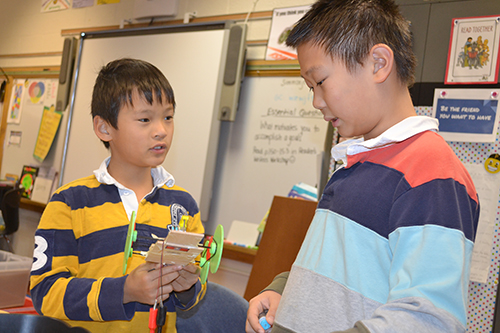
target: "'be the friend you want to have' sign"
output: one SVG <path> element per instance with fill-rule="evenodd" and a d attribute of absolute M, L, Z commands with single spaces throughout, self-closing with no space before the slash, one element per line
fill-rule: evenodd
<path fill-rule="evenodd" d="M 497 109 L 500 96 L 500 89 L 495 90 L 489 89 L 436 89 L 434 95 L 433 116 L 439 120 L 439 133 L 448 141 L 494 142 L 498 125 L 498 116 Z"/>

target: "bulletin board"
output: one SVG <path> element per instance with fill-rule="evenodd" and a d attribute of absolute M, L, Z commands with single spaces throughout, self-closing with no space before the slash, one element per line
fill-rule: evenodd
<path fill-rule="evenodd" d="M 11 94 L 5 97 L 4 101 L 9 107 L 6 126 L 1 169 L 1 178 L 5 178 L 5 173 L 15 174 L 20 176 L 24 165 L 38 166 L 48 168 L 53 167 L 55 171 L 59 171 L 63 142 L 65 133 L 63 125 L 60 125 L 58 131 L 49 151 L 42 163 L 34 157 L 34 153 L 45 107 L 50 108 L 56 101 L 58 82 L 58 78 L 23 78 L 14 80 Z M 66 121 L 66 114 L 63 112 L 62 117 L 61 124 Z"/>

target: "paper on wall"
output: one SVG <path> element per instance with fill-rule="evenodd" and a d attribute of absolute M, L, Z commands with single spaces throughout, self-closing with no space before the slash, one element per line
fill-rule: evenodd
<path fill-rule="evenodd" d="M 475 239 L 471 265 L 470 277 L 470 281 L 482 283 L 486 284 L 491 263 L 492 246 L 497 205 L 498 203 L 500 183 L 500 173 L 491 174 L 487 172 L 482 164 L 465 164 L 466 167 L 473 181 L 480 200 L 480 214 L 478 226 Z"/>

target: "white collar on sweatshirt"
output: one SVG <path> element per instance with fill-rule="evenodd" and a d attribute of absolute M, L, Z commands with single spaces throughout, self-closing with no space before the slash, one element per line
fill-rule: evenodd
<path fill-rule="evenodd" d="M 356 154 L 389 145 L 395 143 L 403 141 L 419 133 L 429 130 L 437 132 L 439 123 L 437 119 L 425 116 L 412 116 L 405 119 L 388 129 L 380 135 L 372 139 L 365 141 L 361 138 L 347 140 L 334 146 L 331 151 L 332 158 L 333 158 L 337 161 L 341 160 L 346 167 L 347 163 L 347 156 Z"/>
<path fill-rule="evenodd" d="M 94 174 L 97 180 L 101 183 L 118 186 L 117 187 L 122 190 L 128 189 L 114 179 L 108 172 L 107 168 L 111 157 L 107 157 L 101 164 L 97 170 L 94 170 Z M 161 165 L 151 169 L 151 174 L 153 179 L 153 183 L 155 187 L 162 187 L 165 183 L 168 187 L 172 187 L 175 183 L 174 177 L 170 174 L 169 174 Z"/>

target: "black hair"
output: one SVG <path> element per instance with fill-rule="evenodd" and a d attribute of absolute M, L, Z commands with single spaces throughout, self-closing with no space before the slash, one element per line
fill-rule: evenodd
<path fill-rule="evenodd" d="M 101 68 L 95 82 L 92 95 L 91 110 L 92 118 L 99 116 L 113 127 L 118 129 L 117 119 L 120 109 L 126 104 L 133 105 L 132 98 L 133 91 L 137 91 L 151 105 L 155 99 L 158 103 L 163 103 L 162 99 L 166 97 L 166 102 L 172 104 L 175 110 L 175 100 L 173 90 L 169 82 L 160 70 L 153 65 L 143 60 L 127 58 L 122 58 L 110 62 Z M 106 148 L 109 148 L 109 143 L 103 141 Z"/>
<path fill-rule="evenodd" d="M 364 63 L 372 47 L 379 43 L 385 44 L 391 48 L 394 54 L 398 77 L 400 81 L 410 86 L 414 83 L 414 74 L 417 60 L 412 48 L 413 44 L 410 23 L 401 14 L 397 5 L 391 0 L 320 0 L 313 4 L 310 10 L 299 20 L 290 33 L 286 41 L 288 46 L 297 48 L 301 44 L 309 42 L 324 48 L 325 52 L 333 57 L 338 57 L 351 72 Z"/>

